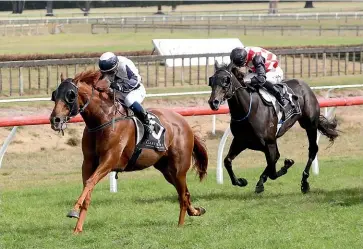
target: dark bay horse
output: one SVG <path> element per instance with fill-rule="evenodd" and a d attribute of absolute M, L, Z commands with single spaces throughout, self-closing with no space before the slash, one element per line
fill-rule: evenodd
<path fill-rule="evenodd" d="M 164 109 L 149 109 L 152 113 L 156 114 L 165 128 L 165 143 L 166 151 L 160 152 L 145 148 L 133 165 L 127 165 L 135 149 L 135 124 L 130 118 L 125 116 L 125 111 L 121 105 L 115 103 L 109 94 L 97 91 L 94 87 L 101 75 L 98 71 L 90 70 L 79 74 L 73 79 L 61 79 L 62 83 L 52 95 L 55 105 L 50 117 L 51 126 L 54 131 L 62 131 L 71 117 L 81 113 L 86 125 L 83 133 L 82 144 L 83 157 L 82 174 L 84 188 L 74 207 L 67 216 L 79 219 L 74 229 L 74 234 L 82 231 L 85 218 L 91 199 L 91 194 L 96 184 L 104 177 L 113 170 L 122 171 L 133 171 L 140 170 L 153 166 L 161 172 L 169 183 L 175 186 L 178 193 L 180 206 L 179 225 L 184 225 L 186 211 L 190 216 L 199 216 L 205 213 L 205 209 L 201 207 L 197 208 L 192 206 L 186 182 L 186 175 L 194 158 L 194 165 L 201 181 L 207 173 L 208 157 L 204 142 L 197 136 L 184 118 L 180 115 L 170 110 Z M 111 125 L 111 121 L 114 117 L 117 107 L 116 122 Z M 89 132 L 97 127 L 101 127 L 97 132 Z"/>
<path fill-rule="evenodd" d="M 266 105 L 257 93 L 250 86 L 243 83 L 243 74 L 233 64 L 225 65 L 219 65 L 216 61 L 215 68 L 215 74 L 210 79 L 210 84 L 212 88 L 212 92 L 208 102 L 212 110 L 218 110 L 220 105 L 227 99 L 231 117 L 230 129 L 234 137 L 228 153 L 224 160 L 224 165 L 231 179 L 232 184 L 242 187 L 247 185 L 247 180 L 243 178 L 237 178 L 232 169 L 232 162 L 236 156 L 246 149 L 261 151 L 265 154 L 267 165 L 256 185 L 256 193 L 264 192 L 264 185 L 268 177 L 273 180 L 287 173 L 288 168 L 292 166 L 294 161 L 290 159 L 285 159 L 285 165 L 278 171 L 276 171 L 276 164 L 280 156 L 276 140 L 283 135 L 298 121 L 301 127 L 306 130 L 309 143 L 309 153 L 307 163 L 302 175 L 301 186 L 301 190 L 304 194 L 309 191 L 310 187 L 307 180 L 309 176 L 310 167 L 318 152 L 318 146 L 316 141 L 318 130 L 333 142 L 338 135 L 336 128 L 337 124 L 336 119 L 328 121 L 324 116 L 320 115 L 320 107 L 317 99 L 311 89 L 304 81 L 293 79 L 284 82 L 292 89 L 298 98 L 297 101 L 300 106 L 301 113 L 292 117 L 284 122 L 279 131 L 277 130 L 278 120 L 274 107 Z"/>

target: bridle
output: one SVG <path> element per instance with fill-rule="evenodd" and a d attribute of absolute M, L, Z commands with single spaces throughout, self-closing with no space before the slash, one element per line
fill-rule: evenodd
<path fill-rule="evenodd" d="M 62 100 L 70 111 L 68 115 L 64 118 L 66 119 L 60 121 L 60 131 L 64 136 L 64 131 L 67 127 L 66 125 L 70 120 L 73 117 L 79 114 L 84 112 L 87 107 L 90 103 L 93 97 L 95 88 L 92 84 L 92 93 L 83 106 L 78 106 L 78 101 L 77 101 L 79 94 L 79 88 L 74 82 L 73 84 L 73 79 L 69 78 L 62 82 L 61 84 L 71 84 L 67 87 L 65 87 L 66 91 L 65 95 L 57 98 Z M 116 118 L 114 114 L 114 117 L 109 121 L 98 126 L 94 128 L 88 128 L 88 132 L 95 132 L 103 129 L 121 120 L 130 119 L 130 117 L 126 116 L 118 117 Z M 55 101 L 59 90 L 63 90 L 58 88 L 52 93 L 52 101 Z M 115 99 L 114 100 L 114 106 L 115 104 Z M 115 93 L 113 97 L 115 98 Z"/>
<path fill-rule="evenodd" d="M 79 88 L 74 82 L 73 84 L 73 79 L 69 78 L 65 80 L 60 84 L 69 84 L 69 87 L 65 87 L 66 91 L 64 95 L 60 97 L 56 98 L 59 92 L 59 87 L 54 91 L 52 92 L 52 96 L 51 100 L 55 102 L 57 98 L 58 99 L 62 100 L 65 104 L 69 110 L 69 114 L 64 118 L 66 119 L 59 121 L 61 122 L 60 127 L 60 131 L 64 136 L 64 130 L 67 126 L 66 125 L 70 120 L 73 117 L 79 114 L 79 113 L 83 113 L 87 107 L 89 105 L 94 94 L 94 88 L 92 85 L 92 93 L 90 97 L 83 106 L 79 106 L 77 101 L 79 94 Z"/>
<path fill-rule="evenodd" d="M 225 89 L 228 88 L 222 100 L 222 104 L 227 100 L 231 99 L 237 91 L 237 90 L 242 89 L 247 89 L 250 87 L 243 82 L 241 82 L 233 75 L 233 73 L 226 69 L 217 69 L 212 77 L 209 78 L 209 86 L 211 86 L 212 88 L 215 78 L 214 80 L 215 75 L 219 72 L 223 72 L 227 73 L 229 77 L 229 81 L 228 85 L 223 84 L 222 82 L 218 82 L 218 85 Z M 244 117 L 240 118 L 231 118 L 232 121 L 236 121 L 238 122 L 246 120 L 249 116 L 251 112 L 252 103 L 253 99 L 251 95 L 251 91 L 248 91 L 250 96 L 249 107 L 247 113 Z M 236 87 L 234 81 L 238 82 L 238 84 Z M 232 80 L 234 76 L 237 80 Z M 232 66 L 230 65 L 227 67 L 229 68 Z"/>
<path fill-rule="evenodd" d="M 239 83 L 236 87 L 235 84 L 233 82 L 233 77 L 235 77 L 229 70 L 225 69 L 217 69 L 212 77 L 209 78 L 209 86 L 213 86 L 215 79 L 215 75 L 219 72 L 225 72 L 229 77 L 229 81 L 228 85 L 225 85 L 221 82 L 216 83 L 223 88 L 226 89 L 227 89 L 222 102 L 224 102 L 229 99 L 232 98 L 236 91 L 242 88 L 242 89 L 246 89 L 247 87 L 247 85 L 243 84 L 237 80 L 238 84 Z"/>

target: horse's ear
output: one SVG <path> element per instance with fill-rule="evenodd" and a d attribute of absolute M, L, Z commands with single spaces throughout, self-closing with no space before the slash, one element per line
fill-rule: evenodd
<path fill-rule="evenodd" d="M 60 77 L 61 82 L 63 82 L 65 79 L 63 73 L 64 72 L 61 72 Z"/>
<path fill-rule="evenodd" d="M 219 63 L 216 59 L 214 65 L 215 70 L 218 70 L 220 67 Z"/>

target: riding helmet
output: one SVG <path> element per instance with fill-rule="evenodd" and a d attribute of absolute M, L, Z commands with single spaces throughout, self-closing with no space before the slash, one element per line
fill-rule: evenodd
<path fill-rule="evenodd" d="M 230 55 L 230 58 L 233 63 L 237 66 L 241 67 L 245 65 L 247 57 L 247 51 L 243 48 L 236 48 L 234 49 L 233 49 Z"/>
<path fill-rule="evenodd" d="M 99 67 L 102 73 L 103 72 L 109 72 L 113 70 L 117 67 L 119 61 L 117 56 L 113 53 L 111 52 L 107 52 L 102 54 L 99 60 Z"/>

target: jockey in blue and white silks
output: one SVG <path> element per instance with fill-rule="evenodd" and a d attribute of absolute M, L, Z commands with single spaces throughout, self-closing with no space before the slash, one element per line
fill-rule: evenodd
<path fill-rule="evenodd" d="M 146 131 L 150 133 L 150 121 L 148 117 L 148 114 L 142 106 L 141 104 L 146 96 L 146 91 L 144 86 L 142 83 L 142 78 L 140 75 L 138 70 L 133 62 L 129 59 L 125 57 L 121 56 L 117 56 L 111 52 L 105 52 L 99 59 L 99 68 L 103 75 L 103 78 L 107 78 L 111 84 L 110 83 L 110 88 L 115 89 L 116 97 L 121 101 L 129 108 L 133 111 L 136 117 L 145 125 Z"/>

